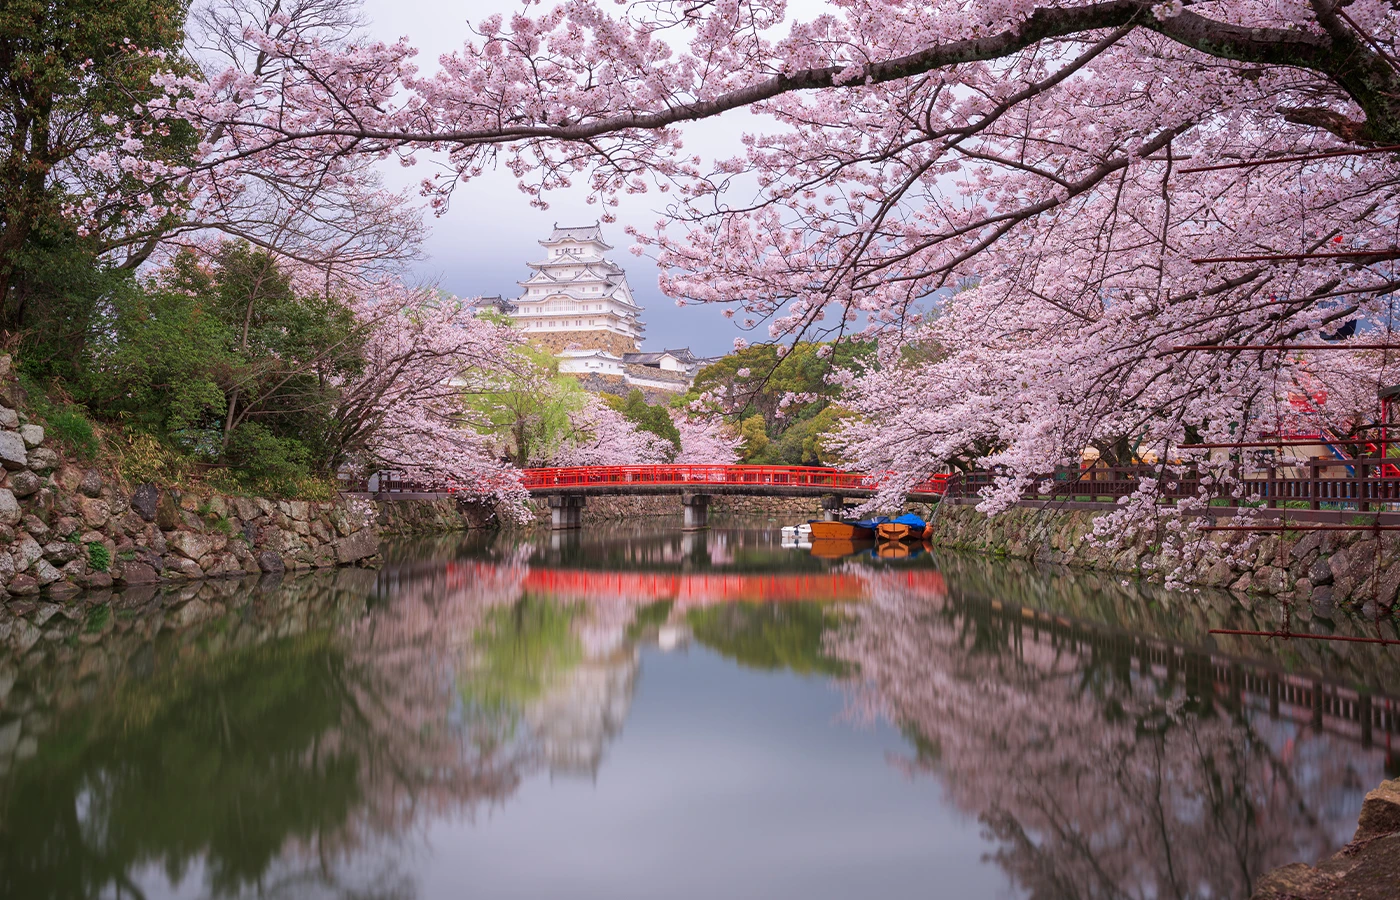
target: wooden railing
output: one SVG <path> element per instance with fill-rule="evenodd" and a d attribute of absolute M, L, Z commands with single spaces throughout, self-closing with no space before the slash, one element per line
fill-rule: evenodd
<path fill-rule="evenodd" d="M 1344 507 L 1367 511 L 1377 504 L 1400 503 L 1400 479 L 1389 473 L 1394 467 L 1394 460 L 1378 458 L 1347 459 L 1345 463 L 1329 460 L 1299 461 L 1286 466 L 1236 467 L 1212 471 L 1190 470 L 1176 476 L 1153 466 L 1108 466 L 1088 468 L 1062 467 L 1036 479 L 1023 494 L 1024 499 L 1110 501 L 1136 493 L 1144 478 L 1158 481 L 1157 497 L 1167 502 L 1203 496 L 1211 500 L 1230 500 L 1232 505 L 1257 505 L 1274 508 L 1282 504 L 1315 509 Z M 974 498 L 998 476 L 993 472 L 956 473 L 947 480 L 945 495 L 950 498 Z M 1344 466 L 1353 468 L 1354 474 L 1346 473 Z"/>

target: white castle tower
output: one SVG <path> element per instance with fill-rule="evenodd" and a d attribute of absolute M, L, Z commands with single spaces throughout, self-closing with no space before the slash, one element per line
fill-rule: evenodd
<path fill-rule="evenodd" d="M 642 309 L 634 300 L 623 269 L 606 259 L 603 253 L 614 248 L 603 241 L 599 224 L 582 227 L 555 227 L 549 238 L 539 242 L 547 254 L 544 260 L 527 264 L 534 271 L 528 279 L 519 283 L 524 292 L 515 303 L 514 317 L 531 339 L 555 352 L 587 350 L 604 351 L 616 356 L 638 352 L 645 328 L 639 317 Z"/>

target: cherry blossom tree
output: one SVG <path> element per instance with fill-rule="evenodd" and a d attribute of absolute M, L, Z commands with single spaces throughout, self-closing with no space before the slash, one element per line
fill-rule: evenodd
<path fill-rule="evenodd" d="M 569 430 L 562 443 L 548 459 L 539 459 L 536 464 L 562 466 L 641 465 L 666 462 L 674 449 L 670 442 L 654 434 L 640 429 L 595 395 L 588 395 L 579 409 L 569 414 Z"/>
<path fill-rule="evenodd" d="M 391 469 L 422 483 L 495 499 L 499 510 L 523 516 L 527 493 L 521 485 L 518 469 L 499 461 L 492 441 L 478 431 L 465 397 L 491 391 L 507 369 L 520 335 L 508 326 L 478 317 L 470 303 L 436 293 L 408 290 L 397 282 L 384 282 L 374 291 L 356 295 L 351 308 L 365 331 L 361 373 L 339 385 L 338 402 L 332 417 L 336 430 L 329 440 L 336 449 L 334 464 L 366 472 Z"/>
<path fill-rule="evenodd" d="M 1140 0 L 989 2 L 847 1 L 831 12 L 783 26 L 784 4 L 770 0 L 719 3 L 641 2 L 613 17 L 589 0 L 570 0 L 536 14 L 488 18 L 436 74 L 420 75 L 408 42 L 324 41 L 277 11 L 244 34 L 276 84 L 242 64 L 205 80 L 172 73 L 157 80 L 168 96 L 145 107 L 153 123 L 181 117 L 205 135 L 199 164 L 187 173 L 135 168 L 147 180 L 186 178 L 195 196 L 213 195 L 255 170 L 307 186 L 353 175 L 354 160 L 445 149 L 453 170 L 422 185 L 439 207 L 457 183 L 503 161 L 537 203 L 580 176 L 602 202 L 655 185 L 674 198 L 656 232 L 634 232 L 663 265 L 662 287 L 685 302 L 731 304 L 776 341 L 869 334 L 883 338 L 883 368 L 852 381 L 851 461 L 916 477 L 955 459 L 1006 467 L 1005 500 L 1030 478 L 1092 446 L 1121 461 L 1195 437 L 1246 437 L 1276 430 L 1281 395 L 1332 366 L 1390 379 L 1393 353 L 1346 362 L 1273 350 L 1177 351 L 1178 346 L 1313 342 L 1343 335 L 1351 322 L 1388 323 L 1400 215 L 1391 145 L 1400 142 L 1400 67 L 1393 52 L 1398 16 L 1383 2 L 1232 0 L 1207 6 Z M 748 136 L 738 157 L 707 162 L 685 152 L 678 126 L 743 108 L 769 116 L 772 132 Z"/>
<path fill-rule="evenodd" d="M 673 412 L 672 417 L 681 436 L 681 449 L 674 462 L 678 464 L 702 465 L 707 464 L 727 465 L 734 464 L 739 458 L 740 439 L 717 417 L 692 419 Z"/>

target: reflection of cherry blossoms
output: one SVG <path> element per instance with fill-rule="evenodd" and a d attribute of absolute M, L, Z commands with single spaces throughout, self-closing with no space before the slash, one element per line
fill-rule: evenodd
<path fill-rule="evenodd" d="M 915 601 L 883 574 L 871 580 L 871 602 L 854 609 L 854 622 L 829 644 L 836 654 L 860 667 L 859 708 L 888 717 L 914 739 L 917 755 L 900 765 L 936 774 L 954 803 L 979 817 L 1000 844 L 995 858 L 1035 897 L 1244 897 L 1261 873 L 1295 860 L 1318 858 L 1347 837 L 1356 811 L 1345 800 L 1358 782 L 1350 761 L 1325 740 L 1310 740 L 1291 726 L 1232 711 L 1225 702 L 1203 699 L 1098 651 L 1079 651 L 953 600 Z"/>

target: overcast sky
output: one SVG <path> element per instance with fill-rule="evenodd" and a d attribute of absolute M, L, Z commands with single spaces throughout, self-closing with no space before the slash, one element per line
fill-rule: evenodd
<path fill-rule="evenodd" d="M 543 258 L 537 241 L 546 237 L 553 225 L 591 224 L 601 216 L 599 207 L 586 204 L 584 191 L 570 190 L 549 195 L 550 210 L 533 209 L 505 169 L 458 186 L 446 215 L 429 221 L 433 231 L 424 249 L 428 257 L 416 266 L 417 276 L 461 296 L 494 295 L 519 296 L 518 281 L 528 277 L 527 261 Z M 609 256 L 625 269 L 637 300 L 645 307 L 646 350 L 687 346 L 701 355 L 719 355 L 732 349 L 733 338 L 744 334 L 720 315 L 720 307 L 678 307 L 657 288 L 657 270 L 650 258 L 632 256 L 625 226 L 652 227 L 667 196 L 654 192 L 623 197 L 614 223 L 604 225 L 604 236 L 615 248 Z M 459 49 L 468 35 L 467 21 L 475 23 L 494 13 L 509 13 L 521 7 L 511 0 L 364 0 L 371 35 L 387 42 L 406 36 L 419 50 L 418 65 L 425 74 L 436 69 L 438 56 Z M 687 126 L 685 147 L 708 158 L 734 155 L 740 148 L 738 137 L 759 122 L 743 111 L 719 121 Z M 394 187 L 413 185 L 432 172 L 425 157 L 416 168 L 404 169 L 395 164 L 387 174 Z M 747 335 L 752 340 L 764 339 L 765 334 Z"/>

